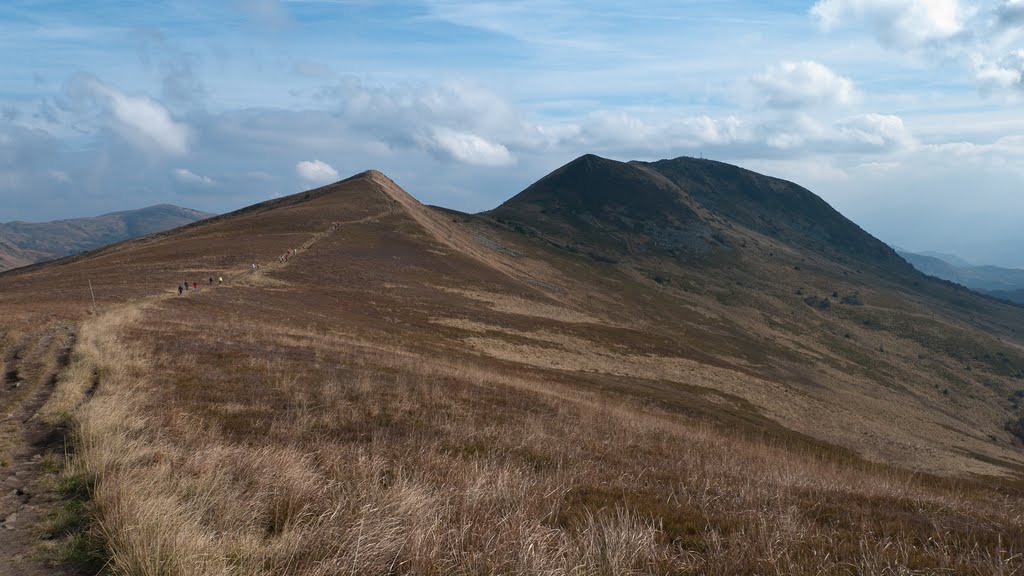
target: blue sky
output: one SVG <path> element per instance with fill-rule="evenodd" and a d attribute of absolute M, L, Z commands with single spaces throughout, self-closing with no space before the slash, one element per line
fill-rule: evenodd
<path fill-rule="evenodd" d="M 828 0 L 768 3 L 724 0 L 654 0 L 634 9 L 615 1 L 526 0 L 509 2 L 324 0 L 226 0 L 222 2 L 87 2 L 5 0 L 0 15 L 0 221 L 72 217 L 166 202 L 218 212 L 318 185 L 370 168 L 382 170 L 423 201 L 469 211 L 489 209 L 556 167 L 587 152 L 624 160 L 703 155 L 796 181 L 887 242 L 913 249 L 951 252 L 979 262 L 1024 266 L 1024 196 L 1020 192 L 1024 161 L 1024 0 Z"/>

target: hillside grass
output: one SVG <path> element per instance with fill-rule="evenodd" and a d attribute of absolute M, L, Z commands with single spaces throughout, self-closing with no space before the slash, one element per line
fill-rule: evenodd
<path fill-rule="evenodd" d="M 856 574 L 1012 574 L 1024 571 L 1024 502 L 1020 485 L 1008 481 L 943 479 L 862 461 L 843 451 L 828 451 L 797 441 L 733 431 L 614 397 L 540 379 L 525 370 L 417 352 L 395 342 L 367 340 L 350 334 L 301 329 L 234 316 L 217 317 L 212 329 L 184 331 L 190 320 L 158 307 L 121 309 L 86 322 L 68 374 L 60 383 L 51 414 L 78 400 L 92 385 L 83 378 L 100 375 L 96 394 L 76 412 L 78 450 L 70 474 L 90 479 L 96 532 L 105 540 L 111 572 L 123 574 Z"/>

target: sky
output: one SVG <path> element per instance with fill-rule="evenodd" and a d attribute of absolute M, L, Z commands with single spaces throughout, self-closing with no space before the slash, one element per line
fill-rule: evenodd
<path fill-rule="evenodd" d="M 319 0 L 127 1 L 3 0 L 0 11 L 0 222 L 75 217 L 167 203 L 218 213 L 328 183 L 371 168 L 381 170 L 423 202 L 471 212 L 490 209 L 564 163 L 588 152 L 624 161 L 696 156 L 729 162 L 806 186 L 878 238 L 902 248 L 953 253 L 976 263 L 1024 267 L 1024 0 L 836 0 L 759 2 L 740 0 L 654 0 L 633 4 L 607 1 Z"/>

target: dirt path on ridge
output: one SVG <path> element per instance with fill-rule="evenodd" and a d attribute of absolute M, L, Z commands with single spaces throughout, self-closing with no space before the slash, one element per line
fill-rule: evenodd
<path fill-rule="evenodd" d="M 76 336 L 74 326 L 59 326 L 26 337 L 5 352 L 0 390 L 0 418 L 13 444 L 10 463 L 0 469 L 0 576 L 36 576 L 77 574 L 68 567 L 48 565 L 37 557 L 39 539 L 53 536 L 39 533 L 41 521 L 61 502 L 48 479 L 56 472 L 53 462 L 62 462 L 64 457 L 66 432 L 62 427 L 55 427 L 35 417 L 54 390 L 60 371 L 67 366 Z"/>

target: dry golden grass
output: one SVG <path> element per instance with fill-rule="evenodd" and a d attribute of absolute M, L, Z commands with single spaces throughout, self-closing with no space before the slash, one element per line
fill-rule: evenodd
<path fill-rule="evenodd" d="M 355 346 L 349 337 L 240 320 L 219 322 L 217 332 L 154 347 L 160 335 L 174 333 L 173 320 L 161 311 L 132 309 L 86 322 L 70 374 L 101 374 L 98 392 L 78 413 L 80 450 L 73 467 L 95 480 L 94 502 L 114 572 L 129 574 L 740 574 L 907 574 L 923 571 L 962 574 L 1012 574 L 1024 569 L 1024 508 L 1019 497 L 970 482 L 943 481 L 790 443 L 733 433 L 628 402 L 512 373 L 422 355 L 367 341 Z M 260 355 L 231 355 L 234 344 L 266 351 Z M 220 371 L 210 373 L 210 358 L 221 358 Z"/>
<path fill-rule="evenodd" d="M 564 306 L 531 300 L 520 297 L 477 290 L 473 290 L 446 288 L 441 287 L 442 290 L 481 302 L 485 303 L 492 309 L 496 311 L 511 314 L 548 319 L 564 323 L 582 323 L 603 324 L 611 322 L 587 313 Z"/>

